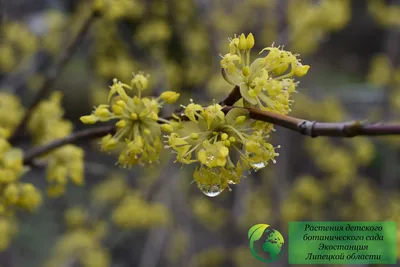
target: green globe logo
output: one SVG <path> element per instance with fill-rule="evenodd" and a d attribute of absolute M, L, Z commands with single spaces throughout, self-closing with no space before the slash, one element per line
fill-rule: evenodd
<path fill-rule="evenodd" d="M 271 228 L 268 224 L 257 224 L 250 228 L 248 233 L 248 237 L 250 242 L 250 250 L 253 256 L 257 259 L 263 262 L 273 262 L 279 259 L 281 250 L 284 243 L 284 239 L 280 232 L 276 230 Z"/>

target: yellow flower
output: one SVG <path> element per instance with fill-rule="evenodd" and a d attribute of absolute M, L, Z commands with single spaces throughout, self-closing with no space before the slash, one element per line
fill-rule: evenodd
<path fill-rule="evenodd" d="M 142 91 L 148 89 L 148 75 L 140 73 L 133 76 L 130 85 L 122 83 L 115 79 L 113 80 L 113 84 L 110 88 L 109 96 L 108 100 L 110 104 L 102 104 L 95 108 L 91 115 L 81 117 L 82 123 L 92 124 L 98 122 L 105 122 L 113 119 L 117 119 L 116 125 L 117 129 L 115 135 L 108 134 L 102 138 L 101 144 L 104 151 L 111 151 L 117 149 L 121 143 L 123 148 L 118 159 L 119 164 L 124 167 L 136 164 L 145 164 L 157 161 L 162 147 L 161 138 L 161 130 L 172 132 L 170 122 L 158 117 L 160 107 L 164 102 L 171 103 L 175 102 L 178 98 L 179 94 L 171 91 L 165 92 L 158 98 L 152 98 L 142 97 Z M 127 90 L 135 90 L 136 94 L 132 97 L 127 94 Z M 161 127 L 160 123 L 167 124 Z"/>
<path fill-rule="evenodd" d="M 239 183 L 242 177 L 242 169 L 248 170 L 252 169 L 257 170 L 266 166 L 271 159 L 275 163 L 275 157 L 278 155 L 272 145 L 266 141 L 267 135 L 263 130 L 271 126 L 264 126 L 249 119 L 248 111 L 240 108 L 235 108 L 224 114 L 222 105 L 214 104 L 204 108 L 192 102 L 187 107 L 183 106 L 185 108 L 184 113 L 190 120 L 190 122 L 180 121 L 181 127 L 175 127 L 173 132 L 168 136 L 168 144 L 165 148 L 172 148 L 176 154 L 176 161 L 185 164 L 190 164 L 196 162 L 200 163 L 201 167 L 194 172 L 194 178 L 200 190 L 208 196 L 213 196 L 217 195 L 228 188 L 228 184 L 234 184 Z M 234 154 L 239 154 L 239 161 L 234 163 Z M 185 131 L 190 133 L 185 136 Z"/>
<path fill-rule="evenodd" d="M 267 56 L 254 60 L 251 64 L 250 59 L 250 50 L 254 45 L 254 36 L 250 33 L 247 38 L 242 34 L 239 38 L 235 37 L 231 39 L 229 45 L 230 53 L 226 54 L 221 61 L 221 65 L 223 69 L 223 76 L 227 82 L 240 87 L 240 93 L 244 100 L 246 106 L 254 106 L 266 110 L 286 114 L 290 111 L 289 107 L 291 102 L 289 99 L 290 95 L 294 90 L 296 84 L 292 81 L 294 76 L 300 77 L 306 75 L 310 67 L 301 63 L 297 56 L 278 47 L 267 47 L 260 52 L 268 51 Z"/>

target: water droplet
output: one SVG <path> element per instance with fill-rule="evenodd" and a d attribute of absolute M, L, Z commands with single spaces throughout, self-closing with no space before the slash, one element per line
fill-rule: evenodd
<path fill-rule="evenodd" d="M 215 197 L 219 195 L 224 191 L 219 184 L 214 184 L 216 185 L 199 185 L 199 188 L 201 192 L 202 192 L 207 196 L 211 197 Z"/>
<path fill-rule="evenodd" d="M 208 164 L 212 162 L 215 158 L 212 154 L 211 156 L 209 156 L 208 155 L 206 164 Z"/>
<path fill-rule="evenodd" d="M 258 162 L 260 163 L 255 163 L 251 164 L 252 167 L 257 170 L 264 168 L 266 166 L 265 162 Z"/>

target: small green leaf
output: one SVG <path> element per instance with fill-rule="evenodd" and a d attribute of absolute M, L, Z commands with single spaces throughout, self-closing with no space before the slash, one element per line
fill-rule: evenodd
<path fill-rule="evenodd" d="M 265 230 L 265 229 L 269 227 L 269 225 L 265 224 L 257 224 L 250 228 L 250 229 L 248 233 L 248 237 L 250 240 L 252 242 L 260 239 L 262 235 Z"/>
<path fill-rule="evenodd" d="M 248 102 L 253 105 L 257 105 L 257 100 L 249 95 L 248 93 L 249 89 L 247 84 L 246 83 L 242 83 L 240 86 L 240 92 L 242 97 Z"/>
<path fill-rule="evenodd" d="M 248 117 L 249 112 L 247 110 L 240 108 L 233 108 L 227 113 L 225 118 L 228 124 L 231 125 L 235 125 L 236 121 L 235 121 L 237 117 L 241 116 L 245 116 Z"/>

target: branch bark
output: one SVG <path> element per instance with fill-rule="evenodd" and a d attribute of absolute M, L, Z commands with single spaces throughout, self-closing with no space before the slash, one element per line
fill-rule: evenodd
<path fill-rule="evenodd" d="M 336 123 L 309 121 L 307 120 L 266 111 L 264 111 L 254 108 L 242 108 L 249 111 L 250 117 L 252 119 L 269 123 L 292 130 L 301 134 L 312 137 L 324 136 L 339 137 L 370 136 L 393 135 L 400 135 L 400 124 L 386 124 L 378 123 L 374 124 L 364 123 L 359 121 L 341 122 Z M 42 146 L 32 148 L 24 154 L 24 165 L 32 165 L 34 159 L 64 145 L 75 143 L 79 141 L 101 137 L 116 131 L 114 125 L 106 125 L 80 131 L 73 133 L 68 136 L 51 142 Z M 222 109 L 226 113 L 234 108 L 241 108 L 243 107 L 226 106 Z M 183 116 L 182 120 L 188 120 L 188 118 Z"/>
<path fill-rule="evenodd" d="M 31 165 L 34 163 L 34 159 L 47 153 L 55 149 L 67 144 L 73 144 L 84 140 L 88 140 L 96 138 L 102 137 L 110 133 L 112 134 L 115 130 L 114 125 L 107 125 L 105 126 L 101 126 L 76 132 L 70 135 L 63 138 L 57 139 L 53 141 L 42 146 L 35 147 L 31 149 L 24 153 L 24 157 L 23 160 L 25 165 Z"/>
<path fill-rule="evenodd" d="M 81 44 L 95 19 L 98 15 L 97 12 L 92 11 L 90 15 L 86 19 L 76 35 L 71 42 L 65 49 L 62 53 L 59 59 L 55 65 L 51 67 L 46 76 L 46 78 L 43 84 L 36 94 L 32 103 L 25 113 L 23 118 L 12 135 L 9 140 L 11 144 L 15 144 L 19 136 L 23 131 L 26 124 L 29 120 L 33 110 L 38 104 L 47 94 L 51 90 L 60 74 L 72 57 L 78 46 Z"/>

